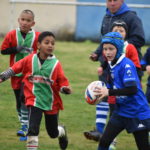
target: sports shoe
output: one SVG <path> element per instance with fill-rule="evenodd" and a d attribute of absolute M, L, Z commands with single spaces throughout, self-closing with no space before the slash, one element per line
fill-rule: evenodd
<path fill-rule="evenodd" d="M 88 131 L 83 133 L 86 138 L 90 140 L 93 140 L 97 142 L 99 141 L 102 135 L 101 133 L 96 130 L 92 130 L 94 131 Z"/>
<path fill-rule="evenodd" d="M 20 136 L 20 139 L 18 140 L 23 141 L 27 141 L 27 136 Z"/>
<path fill-rule="evenodd" d="M 109 150 L 116 150 L 116 148 L 112 143 L 109 147 Z"/>
<path fill-rule="evenodd" d="M 66 129 L 64 126 L 60 125 L 58 126 L 59 134 L 59 138 L 58 136 L 59 143 L 61 150 L 66 150 L 66 149 L 68 145 L 68 139 Z"/>
<path fill-rule="evenodd" d="M 28 128 L 27 129 L 27 125 L 22 125 L 22 126 L 18 132 L 17 130 L 17 135 L 20 136 L 26 136 Z"/>

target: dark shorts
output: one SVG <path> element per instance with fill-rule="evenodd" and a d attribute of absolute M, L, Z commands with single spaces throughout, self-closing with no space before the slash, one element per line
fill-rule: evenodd
<path fill-rule="evenodd" d="M 142 121 L 137 118 L 129 118 L 117 115 L 118 114 L 113 113 L 110 119 L 111 124 L 112 124 L 117 127 L 119 128 L 126 129 L 126 130 L 128 133 L 132 133 L 136 131 L 147 129 L 149 130 L 150 126 L 150 119 L 144 120 L 142 120 Z"/>
<path fill-rule="evenodd" d="M 149 104 L 150 102 L 150 86 L 148 84 L 147 86 L 146 93 L 145 94 L 148 101 Z"/>
<path fill-rule="evenodd" d="M 44 112 L 45 119 L 45 124 L 48 135 L 52 138 L 56 138 L 58 135 L 58 114 L 49 114 L 45 113 L 45 111 L 44 111 L 39 108 L 31 106 L 30 108 L 29 106 L 29 125 L 28 134 L 26 135 L 31 136 L 38 136 L 39 134 L 40 126 L 43 114 Z"/>
<path fill-rule="evenodd" d="M 150 131 L 150 119 L 144 119 L 146 120 L 141 120 L 141 123 L 145 126 L 148 131 Z"/>

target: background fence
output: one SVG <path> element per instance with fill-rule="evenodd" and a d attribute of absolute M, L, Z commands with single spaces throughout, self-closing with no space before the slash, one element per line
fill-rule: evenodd
<path fill-rule="evenodd" d="M 50 30 L 54 32 L 58 35 L 63 39 L 70 39 L 68 38 L 79 40 L 84 40 L 89 39 L 94 41 L 99 39 L 100 29 L 102 19 L 105 13 L 106 5 L 105 0 L 60 0 L 58 1 L 46 0 L 1 0 L 0 13 L 0 17 L 2 21 L 2 27 L 1 33 L 5 34 L 9 30 L 14 28 L 18 26 L 17 19 L 20 12 L 24 9 L 29 9 L 33 10 L 35 14 L 36 22 L 35 29 L 41 31 L 46 30 Z M 146 43 L 150 44 L 150 32 L 149 28 L 150 26 L 149 18 L 150 6 L 150 1 L 146 0 L 126 0 L 126 2 L 131 9 L 137 12 L 137 14 L 141 19 L 143 23 L 144 31 L 145 31 Z"/>
<path fill-rule="evenodd" d="M 89 39 L 94 40 L 99 40 L 100 30 L 101 23 L 106 11 L 106 8 L 107 7 L 98 5 L 94 7 L 90 7 L 86 6 L 86 7 L 81 6 L 77 6 L 77 14 L 76 19 L 77 17 L 76 24 L 76 30 L 75 35 L 76 39 L 81 40 Z M 150 1 L 146 0 L 125 0 L 125 1 L 129 7 L 133 10 L 137 12 L 137 14 L 141 19 L 142 20 L 145 33 L 146 43 L 149 44 L 150 44 L 150 29 L 149 31 L 150 25 L 149 17 L 150 9 Z M 87 1 L 88 2 L 90 0 L 78 0 L 78 2 L 83 2 Z M 95 0 L 93 1 L 97 3 L 100 1 L 100 0 Z M 107 0 L 102 0 L 101 1 L 101 2 L 105 2 Z"/>

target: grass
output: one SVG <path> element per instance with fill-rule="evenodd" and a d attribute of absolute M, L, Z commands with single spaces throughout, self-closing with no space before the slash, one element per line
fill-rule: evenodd
<path fill-rule="evenodd" d="M 57 41 L 56 44 L 56 48 L 55 53 L 57 57 L 61 62 L 65 73 L 69 80 L 72 87 L 73 91 L 72 95 L 61 95 L 63 99 L 65 110 L 60 112 L 59 120 L 60 124 L 64 124 L 67 128 L 69 140 L 68 150 L 97 150 L 97 142 L 86 140 L 83 135 L 84 131 L 92 130 L 95 126 L 95 106 L 88 105 L 85 101 L 84 96 L 84 92 L 87 85 L 91 82 L 98 79 L 96 70 L 99 65 L 99 62 L 93 62 L 88 59 L 90 53 L 96 49 L 98 45 L 97 43 L 93 43 L 89 41 L 79 43 L 71 42 L 61 42 Z M 16 132 L 19 127 L 19 124 L 15 107 L 16 104 L 14 95 L 10 85 L 10 80 L 7 81 L 0 84 L 0 129 L 0 150 L 25 150 L 25 142 L 20 142 L 18 137 L 16 136 Z M 57 139 L 50 139 L 46 133 L 44 123 L 44 118 L 41 124 L 41 128 L 39 138 L 39 150 L 59 150 L 58 141 Z M 124 131 L 118 136 L 118 140 L 117 149 L 120 150 L 133 150 L 137 149 L 135 145 L 134 139 L 132 135 L 128 134 Z M 0 55 L 0 61 L 1 59 L 0 68 L 0 73 L 8 68 L 9 60 L 9 56 Z M 143 84 L 144 90 L 146 83 L 146 76 L 143 79 Z M 143 52 L 146 48 L 145 46 Z"/>

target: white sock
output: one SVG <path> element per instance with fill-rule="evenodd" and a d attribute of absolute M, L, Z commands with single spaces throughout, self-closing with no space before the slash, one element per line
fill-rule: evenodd
<path fill-rule="evenodd" d="M 27 150 L 38 150 L 38 148 L 36 147 L 27 147 Z"/>
<path fill-rule="evenodd" d="M 61 137 L 65 135 L 65 131 L 63 127 L 62 126 L 58 126 L 58 129 L 59 133 L 58 137 Z"/>
<path fill-rule="evenodd" d="M 27 139 L 27 150 L 38 150 L 38 136 L 28 136 Z"/>

